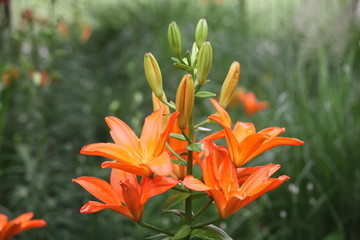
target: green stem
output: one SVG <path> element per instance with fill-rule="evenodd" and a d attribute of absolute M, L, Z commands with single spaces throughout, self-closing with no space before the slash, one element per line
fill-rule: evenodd
<path fill-rule="evenodd" d="M 213 199 L 209 199 L 207 203 L 201 208 L 200 208 L 196 214 L 192 217 L 192 220 L 194 220 L 200 215 L 213 203 Z"/>
<path fill-rule="evenodd" d="M 212 120 L 208 119 L 205 120 L 194 126 L 195 129 L 197 129 L 202 126 L 204 125 L 212 122 Z"/>
<path fill-rule="evenodd" d="M 170 108 L 174 110 L 176 110 L 176 107 L 171 104 L 162 98 L 159 98 L 162 103 L 163 103 Z"/>
<path fill-rule="evenodd" d="M 146 228 L 162 233 L 166 234 L 170 236 L 174 236 L 175 234 L 171 232 L 161 228 L 155 226 L 147 223 L 145 223 L 141 221 L 139 221 L 138 224 L 143 227 Z"/>
<path fill-rule="evenodd" d="M 182 133 L 185 138 L 188 142 L 190 144 L 192 144 L 192 139 L 188 136 L 184 130 L 181 130 Z"/>
<path fill-rule="evenodd" d="M 190 225 L 192 221 L 192 196 L 190 195 L 185 201 L 185 224 L 186 224 Z M 190 140 L 189 143 L 191 144 L 194 137 L 194 109 L 191 114 L 188 126 L 188 136 Z M 188 151 L 187 168 L 187 176 L 192 175 L 193 167 L 193 151 Z M 192 193 L 192 190 L 189 189 L 189 192 Z"/>
<path fill-rule="evenodd" d="M 187 164 L 187 161 L 185 160 L 178 154 L 173 150 L 169 143 L 167 143 L 165 144 L 167 148 L 178 160 L 184 164 Z"/>

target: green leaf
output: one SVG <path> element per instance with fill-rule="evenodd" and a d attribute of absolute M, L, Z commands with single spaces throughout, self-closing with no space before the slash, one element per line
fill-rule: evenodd
<path fill-rule="evenodd" d="M 203 97 L 201 98 L 210 97 L 215 97 L 216 95 L 216 94 L 211 92 L 205 91 L 200 91 L 196 93 L 195 96 L 198 97 Z"/>
<path fill-rule="evenodd" d="M 180 161 L 175 159 L 171 159 L 172 163 L 177 164 L 183 166 L 187 166 L 187 163 L 185 162 Z"/>
<path fill-rule="evenodd" d="M 171 57 L 171 60 L 175 62 L 176 63 L 180 63 L 179 59 L 175 57 Z"/>
<path fill-rule="evenodd" d="M 203 148 L 203 147 L 202 143 L 193 143 L 191 144 L 186 146 L 186 149 L 190 151 L 198 152 L 202 152 Z"/>
<path fill-rule="evenodd" d="M 186 141 L 186 138 L 181 134 L 170 133 L 170 137 L 177 139 L 177 140 Z"/>
<path fill-rule="evenodd" d="M 166 236 L 167 237 L 169 236 L 163 233 L 159 233 L 161 234 L 157 234 L 149 237 L 145 237 L 145 239 L 154 239 L 162 237 L 165 237 L 166 240 Z M 165 238 L 161 238 L 163 239 Z"/>
<path fill-rule="evenodd" d="M 193 193 L 192 198 L 193 199 L 197 199 L 205 197 L 209 197 L 207 196 L 209 195 L 203 192 L 199 192 L 197 193 Z"/>
<path fill-rule="evenodd" d="M 175 209 L 172 209 L 164 211 L 161 213 L 162 216 L 168 214 L 174 214 L 178 216 L 183 217 L 185 216 L 185 212 L 182 210 Z"/>
<path fill-rule="evenodd" d="M 195 130 L 197 131 L 201 131 L 208 132 L 212 131 L 212 129 L 203 127 L 199 127 Z"/>
<path fill-rule="evenodd" d="M 189 51 L 186 51 L 185 56 L 188 62 L 188 65 L 191 65 L 191 55 Z"/>
<path fill-rule="evenodd" d="M 178 68 L 183 69 L 187 71 L 191 69 L 191 67 L 187 65 L 179 63 L 175 63 L 172 65 Z"/>
<path fill-rule="evenodd" d="M 167 200 L 165 202 L 162 209 L 164 212 L 164 210 L 168 210 L 171 207 L 184 200 L 190 196 L 191 194 L 192 193 L 177 192 L 179 193 L 175 193 L 169 196 Z"/>
<path fill-rule="evenodd" d="M 194 229 L 191 231 L 191 235 L 206 240 L 233 240 L 227 233 L 218 227 L 217 227 L 214 225 L 210 225 L 200 228 Z"/>
<path fill-rule="evenodd" d="M 190 234 L 191 230 L 190 226 L 188 225 L 183 225 L 173 237 L 173 238 L 171 239 L 176 240 L 182 239 L 186 237 Z"/>

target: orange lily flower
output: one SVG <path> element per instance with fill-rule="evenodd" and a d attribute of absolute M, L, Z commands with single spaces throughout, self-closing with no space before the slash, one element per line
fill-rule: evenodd
<path fill-rule="evenodd" d="M 137 176 L 118 169 L 112 169 L 110 183 L 98 178 L 83 176 L 73 180 L 98 199 L 103 202 L 89 201 L 80 210 L 81 213 L 92 213 L 100 211 L 104 209 L 110 209 L 119 213 L 137 222 L 141 220 L 145 204 L 149 198 L 162 193 L 170 189 L 180 182 L 179 181 L 170 177 L 162 176 L 157 176 L 153 178 L 143 177 L 139 185 L 138 183 Z"/>
<path fill-rule="evenodd" d="M 242 103 L 246 114 L 251 115 L 252 115 L 264 109 L 268 108 L 269 104 L 269 102 L 267 101 L 258 101 L 254 92 L 250 91 L 249 92 L 245 92 L 244 89 L 240 89 L 237 94 L 237 99 Z"/>
<path fill-rule="evenodd" d="M 33 228 L 38 228 L 46 226 L 47 224 L 44 220 L 40 219 L 36 219 L 30 220 L 34 216 L 33 212 L 28 212 L 23 214 L 8 222 L 8 217 L 5 215 L 0 213 L 0 240 L 7 240 L 25 230 Z"/>
<path fill-rule="evenodd" d="M 110 128 L 110 133 L 115 143 L 96 143 L 85 146 L 80 153 L 83 154 L 101 156 L 116 160 L 114 161 L 107 161 L 102 164 L 102 168 L 117 168 L 137 175 L 150 177 L 154 174 L 161 175 L 169 175 L 172 171 L 172 165 L 170 157 L 165 147 L 166 142 L 171 128 L 178 114 L 179 113 L 173 113 L 169 118 L 169 119 L 167 124 L 163 131 L 163 120 L 164 109 L 159 109 L 146 118 L 140 139 L 123 121 L 115 117 L 109 117 L 105 118 L 106 122 Z"/>
<path fill-rule="evenodd" d="M 252 123 L 238 122 L 236 123 L 233 130 L 231 130 L 231 120 L 228 114 L 215 99 L 210 99 L 218 114 L 213 114 L 208 118 L 218 123 L 225 129 L 207 137 L 206 140 L 210 141 L 225 137 L 229 150 L 231 160 L 237 169 L 242 166 L 253 158 L 266 151 L 274 147 L 281 145 L 301 145 L 305 142 L 294 138 L 277 137 L 285 131 L 285 128 L 273 127 L 264 129 L 258 132 L 257 133 L 255 127 Z"/>
<path fill-rule="evenodd" d="M 204 141 L 204 159 L 201 165 L 204 181 L 204 183 L 192 176 L 188 176 L 183 180 L 183 184 L 188 188 L 197 191 L 205 191 L 215 202 L 217 206 L 218 212 L 221 218 L 226 218 L 267 192 L 279 186 L 285 181 L 289 179 L 289 177 L 284 175 L 277 178 L 268 178 L 281 167 L 280 165 L 270 164 L 253 169 L 252 173 L 245 175 L 239 174 L 238 176 L 235 168 L 230 160 L 228 152 L 225 147 L 219 147 L 210 142 Z M 239 179 L 243 179 L 244 177 L 247 179 L 239 184 Z"/>

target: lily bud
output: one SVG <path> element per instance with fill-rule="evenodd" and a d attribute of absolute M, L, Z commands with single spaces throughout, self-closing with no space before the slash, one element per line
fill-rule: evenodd
<path fill-rule="evenodd" d="M 239 62 L 234 61 L 231 65 L 230 67 L 227 75 L 222 86 L 220 96 L 219 103 L 223 108 L 227 108 L 226 107 L 232 99 L 235 93 L 237 86 L 240 73 L 240 66 Z"/>
<path fill-rule="evenodd" d="M 163 94 L 162 79 L 160 68 L 154 56 L 150 53 L 146 53 L 144 57 L 144 67 L 146 79 L 150 87 L 154 93 L 156 97 L 161 98 Z"/>
<path fill-rule="evenodd" d="M 194 85 L 192 76 L 190 74 L 186 74 L 181 81 L 177 90 L 176 99 L 176 111 L 179 112 L 178 121 L 178 125 L 180 129 L 186 129 L 189 121 L 189 119 L 192 113 L 194 102 Z"/>
<path fill-rule="evenodd" d="M 207 37 L 208 31 L 208 27 L 206 19 L 200 19 L 197 25 L 195 32 L 195 39 L 197 47 L 200 48 L 203 43 L 204 42 L 205 42 Z"/>
<path fill-rule="evenodd" d="M 168 29 L 168 41 L 172 51 L 175 55 L 179 57 L 181 52 L 181 34 L 179 29 L 178 26 L 175 21 L 174 21 L 170 23 Z"/>
<path fill-rule="evenodd" d="M 201 47 L 198 54 L 197 71 L 197 75 L 198 79 L 200 85 L 202 85 L 208 76 L 211 69 L 212 64 L 212 60 L 213 56 L 212 49 L 210 42 L 204 42 L 201 46 Z"/>

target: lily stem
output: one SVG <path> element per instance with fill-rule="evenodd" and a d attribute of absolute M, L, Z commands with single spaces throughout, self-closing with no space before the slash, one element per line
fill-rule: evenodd
<path fill-rule="evenodd" d="M 192 210 L 192 196 L 190 195 L 185 201 L 185 224 L 190 225 L 192 221 L 192 215 L 193 217 Z M 188 139 L 189 144 L 191 144 L 193 140 L 194 136 L 194 110 L 193 110 L 190 117 L 188 127 L 188 135 L 189 141 Z M 192 175 L 193 169 L 193 151 L 188 150 L 187 169 L 187 176 Z M 192 193 L 192 190 L 189 189 L 189 192 Z"/>
<path fill-rule="evenodd" d="M 174 236 L 175 234 L 171 232 L 161 228 L 155 226 L 144 222 L 142 221 L 140 221 L 136 223 L 140 224 L 139 225 L 145 228 L 146 228 L 162 233 L 166 234 L 170 236 Z"/>
<path fill-rule="evenodd" d="M 198 124 L 193 127 L 196 129 L 197 129 L 202 126 L 204 125 L 212 122 L 212 120 L 208 119 L 205 120 Z"/>
<path fill-rule="evenodd" d="M 173 150 L 169 143 L 167 143 L 165 144 L 167 148 L 178 160 L 184 164 L 187 164 L 186 160 L 185 160 L 178 154 Z"/>
<path fill-rule="evenodd" d="M 194 220 L 200 215 L 213 203 L 213 199 L 209 199 L 207 203 L 201 208 L 197 211 L 199 212 L 196 212 L 192 218 L 192 220 Z"/>

